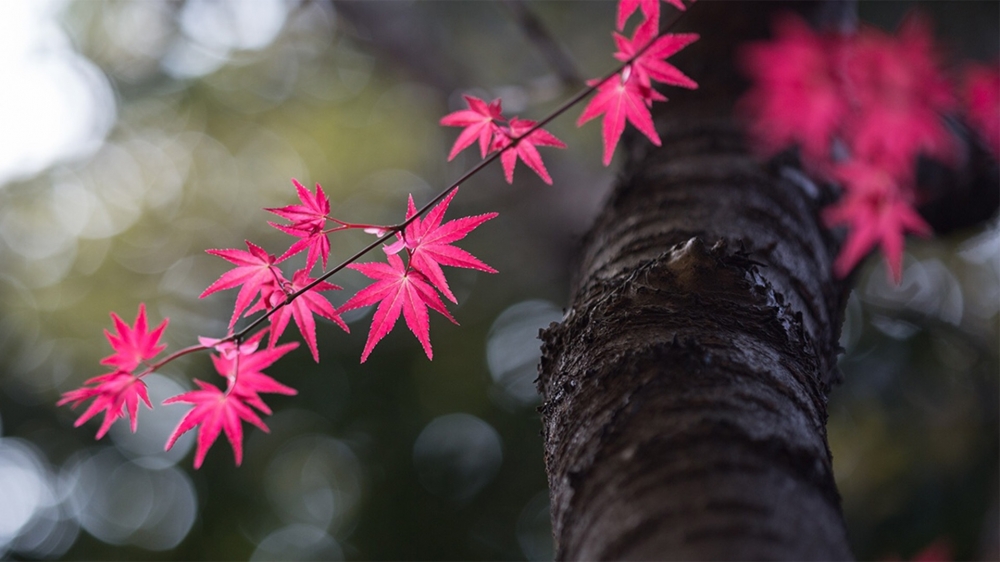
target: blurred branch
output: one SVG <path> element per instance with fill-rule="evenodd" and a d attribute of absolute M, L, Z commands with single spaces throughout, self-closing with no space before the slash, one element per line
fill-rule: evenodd
<path fill-rule="evenodd" d="M 389 59 L 406 69 L 413 78 L 437 89 L 447 96 L 465 83 L 463 68 L 457 59 L 437 40 L 438 36 L 428 32 L 433 26 L 424 13 L 418 9 L 420 3 L 384 2 L 368 2 L 332 0 L 332 4 L 339 16 L 351 24 L 359 39 L 366 42 Z"/>
<path fill-rule="evenodd" d="M 577 87 L 583 85 L 583 79 L 573 60 L 553 37 L 544 24 L 526 4 L 523 0 L 504 0 L 503 4 L 508 10 L 515 23 L 519 26 L 526 37 L 540 53 L 547 63 L 556 73 L 565 87 Z"/>

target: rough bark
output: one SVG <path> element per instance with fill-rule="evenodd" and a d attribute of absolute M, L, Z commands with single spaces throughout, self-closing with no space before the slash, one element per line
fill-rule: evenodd
<path fill-rule="evenodd" d="M 730 66 L 704 78 L 699 98 L 683 99 L 670 110 L 673 120 L 657 122 L 664 146 L 634 155 L 586 241 L 581 269 L 565 319 L 544 331 L 539 386 L 545 400 L 541 409 L 557 559 L 850 559 L 825 431 L 827 390 L 836 377 L 836 353 L 847 287 L 830 272 L 836 248 L 817 218 L 824 194 L 792 167 L 765 165 L 749 155 L 736 125 L 728 116 L 738 89 Z M 733 61 L 732 43 L 763 30 L 741 21 L 725 44 L 705 45 L 699 60 Z M 731 17 L 713 20 L 713 33 L 726 34 Z"/>
<path fill-rule="evenodd" d="M 660 148 L 634 165 L 634 174 L 622 181 L 591 233 L 578 286 L 565 320 L 546 331 L 540 384 L 545 399 L 542 414 L 558 559 L 838 559 L 850 557 L 826 440 L 826 394 L 833 377 L 845 290 L 829 272 L 834 250 L 816 220 L 817 204 L 800 185 L 771 172 L 745 153 L 738 133 L 727 122 L 675 125 Z"/>

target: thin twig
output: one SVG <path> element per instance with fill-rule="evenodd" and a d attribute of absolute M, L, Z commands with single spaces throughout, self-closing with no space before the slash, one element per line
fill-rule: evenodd
<path fill-rule="evenodd" d="M 556 73 L 564 86 L 575 87 L 583 83 L 584 81 L 573 60 L 554 38 L 545 25 L 529 7 L 521 0 L 506 0 L 502 3 L 509 11 L 513 19 L 519 26 L 527 38 L 537 49 L 548 64 Z"/>
<path fill-rule="evenodd" d="M 155 363 L 149 366 L 138 375 L 135 377 L 140 378 L 155 371 L 164 365 L 182 356 L 202 350 L 209 349 L 205 346 L 200 344 L 187 347 L 172 353 Z"/>

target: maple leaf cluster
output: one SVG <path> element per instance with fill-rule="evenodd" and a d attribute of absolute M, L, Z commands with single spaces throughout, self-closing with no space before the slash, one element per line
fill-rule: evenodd
<path fill-rule="evenodd" d="M 259 342 L 268 330 L 262 330 L 241 345 L 228 341 L 202 338 L 202 348 L 215 348 L 220 354 L 211 356 L 217 372 L 228 380 L 226 391 L 196 379 L 199 389 L 166 399 L 163 404 L 182 402 L 194 404 L 194 408 L 185 415 L 166 443 L 166 449 L 170 449 L 181 434 L 200 425 L 194 467 L 200 467 L 207 451 L 223 430 L 232 445 L 237 466 L 242 460 L 242 420 L 248 421 L 267 432 L 267 427 L 252 408 L 269 415 L 271 411 L 261 399 L 260 393 L 296 394 L 295 390 L 264 374 L 262 370 L 299 345 L 294 342 L 257 352 Z M 148 362 L 167 347 L 159 341 L 168 322 L 164 321 L 152 331 L 148 330 L 145 305 L 140 304 L 135 322 L 131 327 L 115 314 L 111 314 L 117 333 L 105 332 L 115 353 L 102 360 L 103 364 L 118 367 L 115 371 L 87 380 L 83 387 L 65 393 L 57 405 L 71 404 L 74 408 L 90 398 L 95 399 L 74 424 L 78 427 L 103 410 L 104 418 L 96 435 L 97 440 L 102 438 L 117 419 L 128 416 L 132 433 L 136 432 L 139 399 L 151 410 L 146 384 L 142 379 L 161 365 Z"/>
<path fill-rule="evenodd" d="M 432 202 L 418 210 L 410 196 L 404 221 L 397 225 L 354 224 L 332 217 L 330 201 L 318 183 L 314 192 L 292 179 L 300 203 L 267 210 L 287 222 L 269 224 L 296 240 L 278 257 L 246 239 L 246 249 L 207 249 L 234 266 L 201 292 L 200 299 L 229 289 L 238 289 L 225 338 L 199 338 L 199 345 L 185 348 L 153 362 L 167 346 L 159 342 L 168 320 L 149 331 L 144 303 L 131 327 L 112 312 L 116 333 L 105 332 L 115 353 L 101 361 L 115 370 L 84 382 L 83 387 L 65 393 L 59 403 L 76 407 L 93 398 L 93 402 L 76 421 L 77 427 L 104 411 L 97 438 L 102 438 L 117 419 L 128 416 L 133 433 L 136 429 L 139 401 L 152 408 L 143 377 L 179 357 L 195 351 L 211 350 L 213 367 L 227 381 L 223 387 L 196 379 L 197 389 L 166 399 L 163 404 L 184 403 L 192 405 L 165 443 L 168 450 L 184 432 L 198 429 L 194 466 L 198 469 L 220 434 L 224 432 L 232 447 L 237 466 L 242 460 L 243 422 L 268 430 L 261 417 L 272 412 L 259 395 L 266 393 L 293 395 L 297 392 L 262 372 L 297 346 L 297 342 L 277 344 L 293 320 L 314 361 L 319 361 L 315 316 L 322 317 L 349 332 L 341 313 L 369 306 L 376 307 L 360 361 L 364 364 L 377 344 L 394 328 L 401 315 L 430 360 L 433 356 L 429 333 L 429 309 L 456 323 L 441 297 L 458 304 L 441 267 L 445 266 L 495 273 L 493 268 L 454 244 L 498 213 L 488 213 L 445 221 L 444 216 L 458 190 L 458 182 L 442 191 Z M 606 79 L 590 81 L 590 89 L 566 104 L 566 108 L 596 91 L 578 124 L 604 114 L 604 162 L 607 166 L 627 119 L 655 143 L 660 144 L 648 109 L 652 102 L 667 99 L 653 88 L 654 81 L 694 89 L 698 85 L 664 60 L 698 38 L 695 34 L 659 35 L 659 0 L 621 0 L 618 13 L 619 31 L 637 9 L 644 15 L 631 39 L 615 33 L 616 58 L 624 64 Z M 466 95 L 467 108 L 442 117 L 441 125 L 463 127 L 447 158 L 477 143 L 482 157 L 500 158 L 507 182 L 511 183 L 518 159 L 551 185 L 552 180 L 537 148 L 541 146 L 565 148 L 565 144 L 532 120 L 503 116 L 500 99 L 489 102 Z M 353 228 L 377 235 L 379 239 L 344 263 L 328 270 L 331 234 Z M 342 288 L 325 280 L 346 266 L 373 280 L 337 309 L 321 293 Z M 359 257 L 382 243 L 387 262 L 356 262 Z M 304 251 L 305 265 L 287 277 L 282 264 Z M 238 321 L 253 317 L 248 326 L 234 333 Z M 678 9 L 686 9 L 682 0 L 665 0 Z M 265 320 L 270 324 L 247 337 L 250 331 Z M 311 275 L 318 264 L 324 271 L 316 278 Z M 545 122 L 562 112 L 557 109 Z"/>
<path fill-rule="evenodd" d="M 622 30 L 629 16 L 639 7 L 645 18 L 635 29 L 632 37 L 628 38 L 616 32 L 613 36 L 617 47 L 614 58 L 626 63 L 620 71 L 606 78 L 590 80 L 587 84 L 597 89 L 596 94 L 586 107 L 577 122 L 578 126 L 602 115 L 603 165 L 609 165 L 627 121 L 637 128 L 655 145 L 659 146 L 661 142 L 654 125 L 650 109 L 654 101 L 667 101 L 666 97 L 653 88 L 653 81 L 695 90 L 698 84 L 665 60 L 700 37 L 692 33 L 659 35 L 659 0 L 622 0 L 618 6 L 618 29 Z M 685 6 L 681 0 L 667 0 L 676 8 L 684 10 Z"/>
<path fill-rule="evenodd" d="M 916 184 L 917 157 L 925 156 L 955 166 L 960 158 L 958 139 L 943 120 L 961 108 L 954 83 L 942 69 L 928 24 L 918 16 L 906 18 L 894 36 L 872 27 L 862 27 L 855 33 L 816 32 L 795 16 L 787 15 L 775 21 L 773 40 L 749 44 L 742 52 L 742 66 L 754 84 L 739 104 L 757 150 L 765 157 L 797 145 L 806 169 L 824 179 L 838 183 L 843 189 L 842 199 L 822 213 L 827 226 L 847 226 L 848 236 L 835 262 L 834 271 L 840 277 L 846 276 L 876 245 L 883 249 L 892 278 L 898 283 L 901 277 L 904 234 L 930 235 L 931 229 L 913 208 L 920 197 Z M 998 157 L 1000 142 L 1000 73 L 977 69 L 968 73 L 965 98 L 968 120 Z"/>
<path fill-rule="evenodd" d="M 212 356 L 213 365 L 218 373 L 227 379 L 225 391 L 214 385 L 195 379 L 198 389 L 166 399 L 163 404 L 188 403 L 195 406 L 185 414 L 167 440 L 165 448 L 170 449 L 182 434 L 199 426 L 194 464 L 195 468 L 200 468 L 209 449 L 219 436 L 220 432 L 224 432 L 233 450 L 236 466 L 242 463 L 243 420 L 268 433 L 268 428 L 254 409 L 264 414 L 271 414 L 271 410 L 260 397 L 260 393 L 273 393 L 294 396 L 298 391 L 280 383 L 261 371 L 298 346 L 298 342 L 293 342 L 258 350 L 259 343 L 267 330 L 262 330 L 243 344 L 236 346 L 220 343 L 213 346 L 220 353 Z"/>
<path fill-rule="evenodd" d="M 130 326 L 114 313 L 110 313 L 117 333 L 104 332 L 115 353 L 101 360 L 102 364 L 116 367 L 115 371 L 86 380 L 83 387 L 65 393 L 57 405 L 71 404 L 74 408 L 90 398 L 95 400 L 73 424 L 78 427 L 102 411 L 106 413 L 97 434 L 98 440 L 105 435 L 115 420 L 128 415 L 132 432 L 136 431 L 139 399 L 152 409 L 145 383 L 133 373 L 136 368 L 154 357 L 167 348 L 159 340 L 169 321 L 165 320 L 150 332 L 148 328 L 145 305 L 140 304 L 134 326 Z"/>
<path fill-rule="evenodd" d="M 552 180 L 535 146 L 550 146 L 558 148 L 566 148 L 565 144 L 546 130 L 536 127 L 537 122 L 516 117 L 508 119 L 503 116 L 501 100 L 497 99 L 487 104 L 484 100 L 468 95 L 464 95 L 468 109 L 456 111 L 443 117 L 439 122 L 445 126 L 465 127 L 455 142 L 448 156 L 449 161 L 455 158 L 461 151 L 470 146 L 478 140 L 481 156 L 485 158 L 489 153 L 502 150 L 501 159 L 507 183 L 513 183 L 513 172 L 519 158 L 548 184 L 553 184 Z"/>
<path fill-rule="evenodd" d="M 231 444 L 237 466 L 242 460 L 243 421 L 267 431 L 261 416 L 272 413 L 259 394 L 266 393 L 293 395 L 297 392 L 262 372 L 299 343 L 276 344 L 293 319 L 314 360 L 319 362 L 315 314 L 350 332 L 340 312 L 378 304 L 361 361 L 365 362 L 376 344 L 393 328 L 401 314 L 431 359 L 428 307 L 454 321 L 438 294 L 457 304 L 441 266 L 469 268 L 492 273 L 497 271 L 471 254 L 453 245 L 480 225 L 498 215 L 491 213 L 444 221 L 444 215 L 458 188 L 445 192 L 442 200 L 421 218 L 410 196 L 405 222 L 399 227 L 349 223 L 330 217 L 330 202 L 318 183 L 314 192 L 292 179 L 301 204 L 266 209 L 289 222 L 270 225 L 296 238 L 287 251 L 277 257 L 250 241 L 245 242 L 247 249 L 211 249 L 206 251 L 235 265 L 206 288 L 201 299 L 223 290 L 238 288 L 226 338 L 199 338 L 200 345 L 182 350 L 156 363 L 150 362 L 167 347 L 159 341 L 167 325 L 167 319 L 150 331 L 143 303 L 132 326 L 112 312 L 116 333 L 104 332 L 115 353 L 101 360 L 115 371 L 87 380 L 81 388 L 66 392 L 57 404 L 77 406 L 93 398 L 93 402 L 76 421 L 76 427 L 104 411 L 104 418 L 96 437 L 101 439 L 117 419 L 129 416 L 132 432 L 136 431 L 139 400 L 152 408 L 143 378 L 176 357 L 195 350 L 214 350 L 212 361 L 216 371 L 226 379 L 225 388 L 195 379 L 198 389 L 166 399 L 163 404 L 184 403 L 193 404 L 166 442 L 168 450 L 184 432 L 198 428 L 194 468 L 200 467 L 210 447 L 223 432 Z M 388 263 L 352 263 L 347 266 L 375 280 L 337 309 L 320 293 L 342 288 L 310 275 L 317 264 L 327 267 L 330 250 L 329 233 L 350 229 L 363 229 L 385 237 L 394 232 L 398 242 L 385 246 Z M 244 340 L 232 332 L 239 319 L 263 313 L 271 325 Z M 287 279 L 279 264 L 301 252 L 306 252 L 306 265 Z M 269 337 L 266 348 L 260 349 L 265 335 Z M 407 255 L 406 264 L 399 254 Z"/>
<path fill-rule="evenodd" d="M 578 119 L 577 127 L 602 115 L 603 165 L 608 165 L 628 121 L 657 146 L 662 143 L 655 129 L 650 109 L 654 101 L 667 101 L 666 97 L 653 88 L 654 82 L 691 89 L 697 89 L 697 83 L 665 60 L 699 38 L 698 34 L 659 34 L 660 0 L 619 0 L 617 14 L 617 28 L 622 31 L 630 16 L 638 10 L 644 15 L 630 39 L 616 32 L 612 34 L 618 50 L 612 56 L 625 64 L 611 76 L 586 81 L 595 94 Z M 495 151 L 502 150 L 501 159 L 507 182 L 512 184 L 514 167 L 519 158 L 551 186 L 552 180 L 535 146 L 567 147 L 564 143 L 547 131 L 538 127 L 536 122 L 515 117 L 508 120 L 503 115 L 500 99 L 488 103 L 471 95 L 464 95 L 468 108 L 450 113 L 439 121 L 444 126 L 463 127 L 449 154 L 449 162 L 462 151 L 478 142 L 482 158 Z M 686 10 L 683 0 L 663 0 L 680 10 Z"/>
<path fill-rule="evenodd" d="M 378 303 L 361 360 L 365 362 L 375 346 L 393 327 L 402 313 L 407 326 L 420 342 L 429 360 L 433 357 L 429 336 L 429 322 L 428 307 L 457 324 L 438 296 L 438 291 L 451 301 L 457 303 L 441 269 L 441 265 L 472 269 L 492 273 L 497 271 L 466 251 L 452 245 L 484 222 L 496 217 L 498 213 L 490 213 L 457 219 L 442 223 L 444 215 L 458 189 L 454 189 L 422 219 L 418 215 L 411 195 L 408 202 L 407 219 L 411 221 L 404 229 L 396 234 L 398 243 L 385 247 L 388 263 L 373 262 L 352 264 L 347 266 L 376 281 L 352 297 L 341 308 L 342 312 Z M 405 253 L 409 258 L 405 265 L 399 253 Z"/>

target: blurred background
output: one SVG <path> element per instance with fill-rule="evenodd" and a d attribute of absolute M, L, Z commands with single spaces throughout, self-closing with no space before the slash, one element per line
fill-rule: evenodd
<path fill-rule="evenodd" d="M 290 179 L 323 184 L 338 219 L 388 224 L 402 219 L 407 193 L 421 204 L 479 160 L 473 150 L 445 163 L 457 130 L 437 125 L 439 117 L 462 107 L 461 93 L 503 99 L 506 114 L 538 119 L 577 90 L 577 81 L 612 69 L 613 2 L 418 2 L 352 3 L 270 0 L 104 1 L 12 0 L 0 5 L 0 522 L 0 556 L 13 559 L 548 559 L 552 553 L 536 394 L 537 331 L 562 316 L 575 252 L 616 172 L 600 166 L 599 124 L 575 129 L 575 110 L 548 127 L 570 150 L 541 149 L 556 185 L 548 187 L 520 163 L 510 187 L 496 164 L 462 186 L 449 217 L 500 212 L 461 244 L 501 273 L 447 272 L 460 304 L 450 308 L 462 327 L 432 317 L 433 363 L 401 324 L 359 365 L 371 310 L 348 313 L 350 336 L 327 322 L 318 327 L 321 364 L 299 348 L 268 371 L 301 394 L 268 397 L 270 436 L 247 426 L 243 466 L 235 468 L 228 443 L 217 441 L 200 471 L 191 470 L 191 434 L 165 454 L 162 443 L 187 408 L 158 402 L 193 387 L 192 377 L 219 383 L 206 354 L 186 356 L 147 378 L 155 410 L 141 409 L 138 433 L 117 422 L 106 438 L 95 442 L 96 421 L 74 430 L 80 411 L 54 407 L 60 394 L 101 373 L 111 310 L 132 323 L 139 303 L 146 302 L 151 323 L 170 317 L 166 340 L 174 350 L 226 331 L 234 290 L 198 300 L 200 292 L 230 266 L 204 249 L 242 247 L 246 238 L 280 254 L 291 240 L 265 223 L 275 217 L 261 209 L 298 203 Z M 998 556 L 998 333 L 1000 237 L 995 223 L 940 239 L 909 243 L 902 286 L 891 286 L 879 259 L 870 259 L 848 306 L 842 366 L 846 380 L 831 396 L 829 434 L 855 554 L 863 559 L 911 556 L 934 543 L 957 559 Z M 1000 11 L 996 2 L 924 3 L 950 56 L 996 60 Z M 890 30 L 911 4 L 862 1 L 862 16 Z M 340 261 L 371 239 L 351 233 L 333 237 L 332 260 Z M 336 275 L 346 294 L 327 293 L 336 305 L 368 281 L 359 273 Z M 533 31 L 536 17 L 552 36 Z"/>

